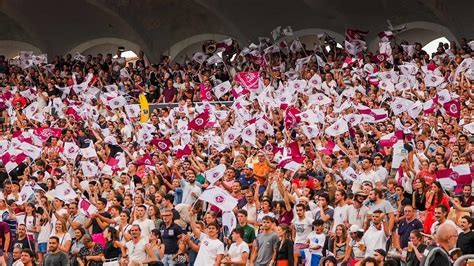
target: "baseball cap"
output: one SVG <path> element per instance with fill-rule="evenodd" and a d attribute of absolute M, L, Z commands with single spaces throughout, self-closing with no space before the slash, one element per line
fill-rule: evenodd
<path fill-rule="evenodd" d="M 364 230 L 357 225 L 355 224 L 353 224 L 349 229 L 349 233 L 364 232 Z"/>

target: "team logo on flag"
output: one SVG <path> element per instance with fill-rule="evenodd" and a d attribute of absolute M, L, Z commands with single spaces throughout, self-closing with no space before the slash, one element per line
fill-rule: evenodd
<path fill-rule="evenodd" d="M 204 121 L 205 120 L 201 118 L 197 118 L 195 121 L 195 123 L 199 126 L 203 125 Z"/>
<path fill-rule="evenodd" d="M 27 200 L 26 199 L 27 195 L 23 194 L 21 197 L 23 202 Z"/>
<path fill-rule="evenodd" d="M 263 128 L 266 129 L 268 129 L 268 125 L 265 123 L 264 125 L 263 123 Z"/>
<path fill-rule="evenodd" d="M 230 140 L 233 140 L 235 136 L 233 134 L 229 134 L 228 137 Z"/>
<path fill-rule="evenodd" d="M 301 116 L 304 118 L 308 118 L 309 116 L 309 115 L 305 113 Z"/>
<path fill-rule="evenodd" d="M 74 153 L 75 151 L 75 149 L 72 145 L 68 150 L 69 153 Z"/>
<path fill-rule="evenodd" d="M 459 175 L 459 173 L 455 171 L 452 171 L 449 176 L 452 180 L 454 180 L 458 179 Z"/>
<path fill-rule="evenodd" d="M 70 189 L 66 189 L 64 192 L 64 195 L 66 195 L 70 194 L 71 190 Z"/>
<path fill-rule="evenodd" d="M 310 135 L 313 131 L 313 129 L 309 127 L 308 126 L 307 130 Z"/>
<path fill-rule="evenodd" d="M 312 80 L 312 83 L 316 85 L 317 83 L 318 85 L 318 81 L 319 80 L 316 79 Z"/>
<path fill-rule="evenodd" d="M 404 88 L 408 87 L 406 86 L 408 85 L 404 82 L 402 86 Z"/>
<path fill-rule="evenodd" d="M 215 196 L 214 200 L 216 201 L 214 202 L 220 203 L 224 202 L 224 198 L 225 200 L 224 196 L 220 195 L 216 195 L 218 196 Z"/>
<path fill-rule="evenodd" d="M 213 178 L 217 178 L 215 177 L 219 176 L 219 173 L 215 172 L 214 174 L 213 172 Z"/>
<path fill-rule="evenodd" d="M 403 105 L 399 103 L 399 104 L 396 105 L 397 110 L 398 109 L 400 109 L 404 106 Z"/>
<path fill-rule="evenodd" d="M 252 131 L 249 129 L 247 129 L 245 133 L 250 136 L 251 134 L 252 136 Z"/>
<path fill-rule="evenodd" d="M 457 113 L 458 111 L 458 109 L 456 105 L 454 104 L 453 104 L 449 107 L 451 112 L 453 113 Z"/>
<path fill-rule="evenodd" d="M 319 95 L 318 98 L 318 100 L 322 101 L 323 100 L 323 96 L 321 95 Z"/>
<path fill-rule="evenodd" d="M 394 143 L 395 143 L 399 140 L 398 139 L 395 135 L 390 138 L 390 140 Z"/>
<path fill-rule="evenodd" d="M 296 89 L 300 88 L 300 86 L 297 82 L 296 84 L 295 82 L 294 87 Z"/>
<path fill-rule="evenodd" d="M 433 76 L 431 79 L 432 82 L 436 82 L 436 77 Z"/>
<path fill-rule="evenodd" d="M 286 100 L 286 97 L 282 97 L 281 100 L 283 102 L 287 101 Z"/>
<path fill-rule="evenodd" d="M 158 145 L 159 148 L 162 149 L 166 149 L 167 147 L 167 145 L 165 143 L 161 142 L 159 142 Z"/>
<path fill-rule="evenodd" d="M 391 75 L 389 74 L 387 74 L 386 77 L 387 79 L 391 79 Z M 383 61 L 384 57 L 382 54 L 382 59 Z"/>
<path fill-rule="evenodd" d="M 264 146 L 264 150 L 268 151 L 269 152 L 273 151 L 273 146 L 270 144 L 268 144 Z"/>
<path fill-rule="evenodd" d="M 339 125 L 335 125 L 333 129 L 336 131 L 339 129 Z"/>

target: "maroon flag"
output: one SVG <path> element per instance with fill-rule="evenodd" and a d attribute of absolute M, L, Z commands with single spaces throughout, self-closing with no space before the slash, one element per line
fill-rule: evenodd
<path fill-rule="evenodd" d="M 197 130 L 203 130 L 208 122 L 209 120 L 209 113 L 207 110 L 202 113 L 189 122 L 188 127 L 188 129 Z"/>
<path fill-rule="evenodd" d="M 443 104 L 444 109 L 445 109 L 447 114 L 453 117 L 458 118 L 460 117 L 461 106 L 460 102 L 458 98 L 457 98 Z"/>
<path fill-rule="evenodd" d="M 457 186 L 462 186 L 465 184 L 471 184 L 472 180 L 472 172 L 468 164 L 464 164 L 456 166 L 450 168 L 436 171 L 436 175 L 437 179 L 445 189 L 451 189 Z"/>
<path fill-rule="evenodd" d="M 211 88 L 203 84 L 201 84 L 200 87 L 200 92 L 201 100 L 204 101 L 209 101 L 213 100 L 213 96 L 211 92 Z"/>
<path fill-rule="evenodd" d="M 146 154 L 141 158 L 137 160 L 136 160 L 134 164 L 138 166 L 141 165 L 153 165 L 153 162 L 151 157 L 148 153 Z"/>
<path fill-rule="evenodd" d="M 258 87 L 259 73 L 258 71 L 255 71 L 251 72 L 237 72 L 234 78 L 237 81 L 244 87 L 248 89 L 257 89 Z"/>
<path fill-rule="evenodd" d="M 117 159 L 113 157 L 109 157 L 109 158 L 106 164 L 111 167 L 112 171 L 115 172 L 120 169 L 119 165 L 118 165 L 120 161 Z"/>
<path fill-rule="evenodd" d="M 345 39 L 349 41 L 358 40 L 364 40 L 368 33 L 368 31 L 365 31 L 354 29 L 347 28 L 345 34 Z"/>
<path fill-rule="evenodd" d="M 402 130 L 398 130 L 394 132 L 383 136 L 380 138 L 379 145 L 382 147 L 393 147 L 398 141 L 402 141 L 403 139 L 403 132 Z"/>
<path fill-rule="evenodd" d="M 301 111 L 300 110 L 294 107 L 291 107 L 286 110 L 285 124 L 285 128 L 288 129 L 297 125 L 301 120 L 300 116 L 297 115 L 301 113 Z"/>
<path fill-rule="evenodd" d="M 164 152 L 169 151 L 172 146 L 172 142 L 168 139 L 153 138 L 151 142 L 153 144 L 161 151 Z"/>
<path fill-rule="evenodd" d="M 178 149 L 176 154 L 176 158 L 179 159 L 183 158 L 182 157 L 191 155 L 192 151 L 190 147 L 188 146 L 190 145 L 184 145 L 186 146 L 182 149 Z"/>
<path fill-rule="evenodd" d="M 291 142 L 288 146 L 288 156 L 295 157 L 301 157 L 301 152 L 300 154 L 299 146 L 297 141 L 293 141 L 295 142 Z"/>
<path fill-rule="evenodd" d="M 71 116 L 77 121 L 81 121 L 81 117 L 80 117 L 75 109 L 71 107 L 68 107 L 65 114 L 69 116 Z"/>
<path fill-rule="evenodd" d="M 53 136 L 59 138 L 61 137 L 62 129 L 58 128 L 33 128 L 34 133 L 44 142 L 48 140 L 49 138 Z"/>

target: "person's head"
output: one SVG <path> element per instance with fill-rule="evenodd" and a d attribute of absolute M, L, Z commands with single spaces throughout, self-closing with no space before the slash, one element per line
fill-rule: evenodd
<path fill-rule="evenodd" d="M 212 238 L 217 237 L 219 228 L 218 224 L 216 222 L 212 222 L 207 225 L 207 232 L 209 236 L 210 237 Z"/>
<path fill-rule="evenodd" d="M 324 193 L 320 195 L 319 195 L 318 199 L 318 203 L 321 204 L 322 207 L 325 208 L 328 206 L 329 202 L 329 194 L 325 193 Z"/>
<path fill-rule="evenodd" d="M 449 223 L 444 223 L 439 226 L 437 231 L 436 234 L 436 238 L 435 238 L 437 243 L 447 250 L 451 250 L 452 249 L 456 246 L 458 235 L 457 231 L 455 226 Z"/>
<path fill-rule="evenodd" d="M 141 227 L 139 225 L 135 224 L 133 225 L 132 226 L 130 230 L 131 237 L 135 239 L 140 238 L 141 234 Z"/>
<path fill-rule="evenodd" d="M 58 233 L 65 233 L 67 230 L 67 225 L 65 220 L 63 219 L 58 219 L 56 222 L 55 227 L 55 231 Z"/>
<path fill-rule="evenodd" d="M 377 202 L 379 200 L 383 198 L 383 191 L 381 189 L 377 189 L 377 188 L 369 192 L 369 197 L 368 197 L 371 202 Z"/>
<path fill-rule="evenodd" d="M 173 221 L 173 214 L 171 210 L 170 209 L 167 209 L 163 210 L 161 214 L 164 222 L 166 224 L 171 224 Z"/>
<path fill-rule="evenodd" d="M 409 221 L 415 217 L 415 213 L 416 214 L 414 209 L 412 205 L 406 204 L 408 205 L 405 205 L 403 209 L 404 209 L 404 213 L 406 220 L 410 220 Z"/>
<path fill-rule="evenodd" d="M 83 244 L 86 248 L 91 248 L 94 244 L 93 240 L 91 235 L 87 233 L 88 234 L 83 235 L 82 239 L 81 240 Z"/>
<path fill-rule="evenodd" d="M 441 200 L 441 199 L 443 195 L 443 191 L 442 186 L 439 181 L 435 181 L 437 182 L 433 182 L 431 186 L 431 189 L 434 194 L 434 198 L 435 196 L 438 202 Z"/>
<path fill-rule="evenodd" d="M 423 232 L 419 229 L 415 229 L 410 232 L 410 234 L 409 238 L 411 242 L 413 242 L 414 245 L 417 246 L 421 243 L 422 243 L 423 239 L 423 235 L 420 233 Z"/>
<path fill-rule="evenodd" d="M 59 238 L 55 236 L 51 236 L 48 241 L 48 250 L 53 253 L 54 253 L 58 250 L 59 244 Z"/>
<path fill-rule="evenodd" d="M 19 224 L 17 228 L 17 233 L 19 238 L 22 238 L 26 235 L 27 229 L 25 224 Z"/>
<path fill-rule="evenodd" d="M 277 227 L 276 231 L 277 235 L 282 239 L 286 239 L 290 238 L 291 232 L 289 226 L 285 224 L 281 224 Z"/>
<path fill-rule="evenodd" d="M 210 211 L 206 212 L 206 213 L 204 217 L 204 222 L 205 220 L 206 224 L 208 224 L 212 222 L 217 222 L 217 213 L 213 211 Z"/>
<path fill-rule="evenodd" d="M 299 218 L 303 218 L 305 215 L 305 206 L 302 204 L 300 203 L 296 205 L 295 210 L 296 208 L 296 213 Z"/>
<path fill-rule="evenodd" d="M 140 205 L 136 207 L 137 209 L 137 217 L 138 219 L 142 219 L 145 218 L 146 212 L 146 206 L 144 205 Z"/>
<path fill-rule="evenodd" d="M 108 227 L 107 227 L 104 233 L 105 233 L 105 235 L 106 239 L 114 241 L 118 241 L 119 239 L 119 235 L 117 229 L 115 229 L 115 227 L 110 226 Z"/>
<path fill-rule="evenodd" d="M 444 205 L 442 204 L 440 204 L 436 206 L 434 212 L 435 220 L 441 223 L 442 223 L 446 220 L 448 212 L 448 208 Z"/>
<path fill-rule="evenodd" d="M 335 232 L 336 238 L 336 242 L 345 242 L 345 241 L 347 238 L 347 228 L 344 224 L 340 224 L 336 226 L 336 230 Z"/>
<path fill-rule="evenodd" d="M 244 232 L 243 228 L 239 227 L 233 230 L 231 235 L 234 242 L 238 242 L 238 241 L 242 240 L 243 236 L 244 236 Z"/>
<path fill-rule="evenodd" d="M 78 227 L 78 228 L 74 230 L 74 237 L 77 241 L 81 240 L 83 236 L 84 236 L 86 232 L 84 228 L 82 227 Z"/>
<path fill-rule="evenodd" d="M 12 256 L 14 261 L 15 261 L 21 258 L 22 248 L 19 246 L 14 246 L 14 247 L 12 251 Z"/>
<path fill-rule="evenodd" d="M 335 193 L 335 203 L 338 204 L 345 202 L 347 199 L 347 195 L 345 191 L 346 190 L 337 190 Z"/>
<path fill-rule="evenodd" d="M 243 226 L 247 224 L 247 216 L 248 214 L 246 210 L 242 209 L 240 209 L 237 214 L 237 219 L 239 224 Z"/>
<path fill-rule="evenodd" d="M 378 225 L 382 223 L 384 217 L 383 213 L 384 215 L 383 211 L 382 211 L 378 209 L 379 210 L 375 210 L 372 215 L 372 220 L 374 224 L 374 225 Z"/>
<path fill-rule="evenodd" d="M 68 214 L 73 216 L 77 214 L 78 213 L 78 209 L 77 204 L 76 202 L 71 202 L 73 203 L 68 204 L 67 209 L 68 210 Z"/>
<path fill-rule="evenodd" d="M 107 204 L 107 200 L 104 198 L 98 198 L 100 199 L 96 202 L 96 206 L 98 210 L 98 211 L 102 212 L 105 208 Z"/>
<path fill-rule="evenodd" d="M 20 259 L 23 264 L 24 265 L 26 266 L 31 265 L 35 265 L 33 264 L 35 257 L 35 253 L 30 249 L 23 249 L 21 252 L 21 257 Z"/>
<path fill-rule="evenodd" d="M 120 221 L 128 223 L 130 220 L 130 212 L 127 210 L 123 210 L 120 214 Z"/>
<path fill-rule="evenodd" d="M 316 219 L 318 220 L 314 220 L 312 224 L 314 229 L 317 234 L 321 234 L 323 232 L 324 228 L 324 221 L 320 219 Z"/>
<path fill-rule="evenodd" d="M 272 218 L 269 216 L 267 215 L 262 218 L 262 223 L 261 228 L 264 230 L 270 230 L 272 227 Z"/>
<path fill-rule="evenodd" d="M 470 197 L 472 194 L 472 185 L 468 184 L 467 184 L 463 186 L 463 196 L 466 197 Z"/>
<path fill-rule="evenodd" d="M 471 231 L 473 228 L 473 218 L 471 216 L 467 215 L 466 215 L 462 217 L 459 222 L 459 226 L 464 232 L 469 231 Z"/>
<path fill-rule="evenodd" d="M 382 264 L 384 262 L 386 255 L 386 251 L 383 249 L 376 249 L 373 254 L 374 259 L 376 260 L 378 264 Z"/>

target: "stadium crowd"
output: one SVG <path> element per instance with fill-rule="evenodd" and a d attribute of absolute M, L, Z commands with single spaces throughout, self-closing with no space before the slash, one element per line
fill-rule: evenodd
<path fill-rule="evenodd" d="M 136 62 L 128 62 L 118 54 L 55 57 L 49 64 L 30 52 L 21 52 L 18 59 L 8 60 L 0 55 L 0 189 L 0 264 L 5 265 L 246 265 L 257 266 L 278 265 L 450 265 L 461 255 L 474 254 L 472 176 L 474 148 L 473 42 L 464 39 L 439 46 L 436 53 L 427 54 L 420 43 L 409 44 L 388 32 L 380 33 L 380 48 L 376 53 L 367 51 L 363 31 L 347 29 L 344 47 L 338 47 L 330 35 L 319 36 L 320 44 L 308 48 L 296 38 L 290 45 L 277 34 L 292 36 L 287 29 L 247 47 L 239 47 L 235 39 L 210 44 L 180 65 L 164 56 L 153 65 L 141 51 Z"/>

